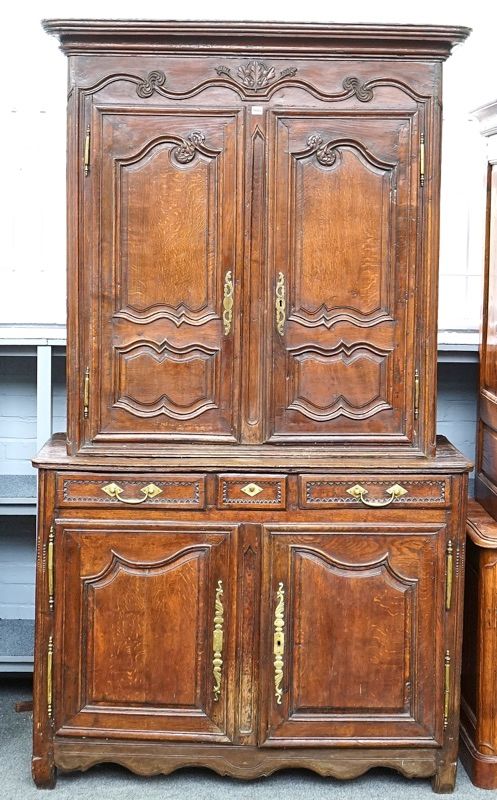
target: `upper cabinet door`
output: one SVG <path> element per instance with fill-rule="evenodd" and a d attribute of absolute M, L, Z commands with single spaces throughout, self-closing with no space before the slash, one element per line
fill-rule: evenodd
<path fill-rule="evenodd" d="M 92 346 L 89 356 L 90 381 L 87 438 L 96 443 L 150 442 L 191 439 L 237 441 L 239 428 L 237 374 L 239 339 L 238 209 L 240 120 L 238 113 L 187 110 L 104 108 L 93 110 L 91 188 L 86 194 L 87 215 L 91 220 L 89 257 L 94 266 L 90 285 Z"/>
<path fill-rule="evenodd" d="M 415 358 L 415 270 L 417 255 L 417 188 L 419 181 L 419 137 L 417 113 L 373 112 L 339 113 L 335 112 L 275 112 L 273 116 L 270 245 L 273 326 L 272 415 L 270 439 L 274 441 L 331 441 L 336 443 L 409 445 L 414 442 Z"/>

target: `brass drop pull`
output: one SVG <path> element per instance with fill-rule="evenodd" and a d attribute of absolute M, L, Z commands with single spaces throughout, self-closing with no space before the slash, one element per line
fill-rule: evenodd
<path fill-rule="evenodd" d="M 283 273 L 279 271 L 275 292 L 275 315 L 276 327 L 280 336 L 283 336 L 284 332 L 284 327 L 286 315 L 286 296 L 285 277 Z"/>
<path fill-rule="evenodd" d="M 394 484 L 385 491 L 390 497 L 385 500 L 368 500 L 364 498 L 368 493 L 367 489 L 358 484 L 346 490 L 348 494 L 361 502 L 365 505 L 372 508 L 389 506 L 394 500 L 403 496 L 408 493 L 406 489 L 398 484 Z"/>
<path fill-rule="evenodd" d="M 133 505 L 140 504 L 162 493 L 162 489 L 152 483 L 144 487 L 139 490 L 144 494 L 144 498 L 124 498 L 121 496 L 124 490 L 124 489 L 115 483 L 111 483 L 102 487 L 102 491 L 106 493 L 110 497 L 124 503 Z"/>
<path fill-rule="evenodd" d="M 224 333 L 227 337 L 231 331 L 234 300 L 234 288 L 231 270 L 226 272 L 224 286 L 223 309 L 223 317 Z"/>
<path fill-rule="evenodd" d="M 213 693 L 215 702 L 219 700 L 221 692 L 222 669 L 223 661 L 222 659 L 223 641 L 224 610 L 222 602 L 223 588 L 222 580 L 218 580 L 215 598 L 215 609 L 213 639 L 213 658 L 212 662 L 213 668 L 214 684 Z"/>
<path fill-rule="evenodd" d="M 283 688 L 282 688 L 284 660 L 284 628 L 285 624 L 284 615 L 284 584 L 280 582 L 276 593 L 277 603 L 275 610 L 274 627 L 274 645 L 273 649 L 274 659 L 274 686 L 276 702 L 279 706 L 282 702 Z"/>

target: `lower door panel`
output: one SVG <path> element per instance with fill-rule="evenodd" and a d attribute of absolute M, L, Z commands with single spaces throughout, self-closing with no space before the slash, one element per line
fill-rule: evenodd
<path fill-rule="evenodd" d="M 410 524 L 358 525 L 277 525 L 265 527 L 265 560 L 263 597 L 270 598 L 262 624 L 264 656 L 260 742 L 268 746 L 331 744 L 396 745 L 415 743 L 425 746 L 441 743 L 443 723 L 443 625 L 440 617 L 443 606 L 445 527 L 442 523 L 416 523 L 416 512 L 410 511 Z"/>
<path fill-rule="evenodd" d="M 59 522 L 56 531 L 56 631 L 54 649 L 57 735 L 176 740 L 231 741 L 232 728 L 227 699 L 232 679 L 234 616 L 231 612 L 236 584 L 236 526 L 221 525 L 107 522 Z"/>

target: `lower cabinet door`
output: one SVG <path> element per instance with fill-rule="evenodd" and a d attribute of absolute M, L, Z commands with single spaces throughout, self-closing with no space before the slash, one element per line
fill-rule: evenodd
<path fill-rule="evenodd" d="M 55 729 L 58 735 L 102 737 L 230 742 L 233 734 L 228 699 L 233 680 L 234 615 L 233 606 L 236 584 L 236 526 L 223 525 L 177 524 L 60 521 L 56 529 L 54 672 L 54 699 Z"/>
<path fill-rule="evenodd" d="M 322 526 L 274 525 L 265 528 L 264 610 L 262 622 L 263 650 L 263 671 L 260 743 L 267 746 L 357 745 L 370 746 L 416 744 L 423 747 L 441 743 L 443 731 L 444 669 L 443 627 L 445 572 L 445 526 L 440 524 L 405 524 Z"/>

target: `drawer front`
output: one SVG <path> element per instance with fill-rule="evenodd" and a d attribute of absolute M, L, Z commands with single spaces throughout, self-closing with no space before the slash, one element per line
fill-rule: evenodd
<path fill-rule="evenodd" d="M 286 508 L 286 476 L 276 475 L 240 475 L 219 475 L 218 480 L 217 505 L 221 509 L 226 508 L 239 509 L 243 508 L 264 509 L 278 509 L 282 510 Z"/>
<path fill-rule="evenodd" d="M 362 507 L 411 506 L 445 507 L 450 500 L 450 479 L 444 478 L 433 479 L 420 476 L 404 476 L 400 475 L 384 476 L 369 476 L 361 475 L 344 478 L 343 476 L 308 475 L 299 477 L 299 499 L 301 508 L 322 508 L 332 506 Z"/>
<path fill-rule="evenodd" d="M 196 509 L 200 510 L 205 508 L 205 475 L 183 475 L 147 474 L 128 475 L 110 474 L 89 475 L 83 479 L 80 473 L 78 475 L 62 474 L 57 475 L 57 501 L 59 507 L 74 507 L 95 505 L 133 508 L 138 507 L 146 508 L 165 507 L 173 509 Z"/>

